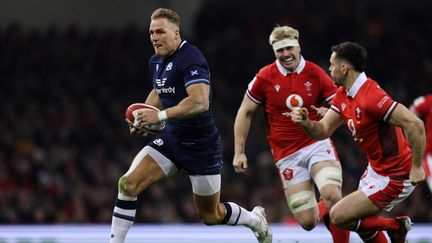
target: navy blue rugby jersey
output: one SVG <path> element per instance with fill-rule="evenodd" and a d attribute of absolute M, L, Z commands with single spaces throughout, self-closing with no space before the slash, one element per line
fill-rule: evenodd
<path fill-rule="evenodd" d="M 151 57 L 149 63 L 153 78 L 152 77 L 153 86 L 157 93 L 164 108 L 165 109 L 176 105 L 187 96 L 186 88 L 191 85 L 201 83 L 211 84 L 209 68 L 206 60 L 201 52 L 195 46 L 190 44 L 183 40 L 178 49 L 171 55 L 165 58 L 155 55 Z M 215 142 L 219 137 L 218 131 L 213 120 L 212 109 L 212 96 L 210 90 L 209 110 L 191 118 L 180 120 L 168 120 L 166 126 L 166 131 L 172 134 L 178 141 L 192 144 L 197 143 L 205 144 Z"/>

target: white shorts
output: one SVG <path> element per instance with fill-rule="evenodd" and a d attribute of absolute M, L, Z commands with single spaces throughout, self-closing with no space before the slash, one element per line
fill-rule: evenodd
<path fill-rule="evenodd" d="M 178 168 L 171 160 L 155 149 L 149 146 L 145 146 L 136 156 L 133 161 L 131 166 L 126 175 L 129 175 L 138 165 L 144 158 L 147 154 L 151 156 L 156 162 L 160 167 L 166 176 L 170 177 L 178 172 Z M 220 191 L 221 185 L 221 177 L 220 173 L 215 175 L 191 175 L 189 176 L 194 194 L 202 196 L 210 196 Z"/>
<path fill-rule="evenodd" d="M 379 208 L 385 211 L 389 211 L 396 205 L 401 202 L 405 199 L 413 192 L 415 188 L 409 180 L 397 180 L 391 179 L 387 176 L 384 176 L 377 174 L 369 164 L 361 179 L 359 183 L 359 187 L 364 194 Z"/>
<path fill-rule="evenodd" d="M 284 190 L 288 187 L 311 179 L 310 172 L 312 165 L 318 162 L 326 161 L 331 160 L 336 161 L 338 160 L 337 156 L 336 151 L 330 139 L 326 139 L 324 140 L 318 141 L 301 149 L 290 155 L 276 162 L 276 166 L 279 170 L 279 172 Z"/>

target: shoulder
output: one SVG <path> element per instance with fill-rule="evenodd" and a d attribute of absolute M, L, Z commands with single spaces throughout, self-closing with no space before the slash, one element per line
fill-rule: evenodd
<path fill-rule="evenodd" d="M 179 48 L 177 52 L 178 56 L 178 58 L 185 60 L 197 60 L 201 61 L 205 60 L 204 56 L 200 50 L 194 45 L 187 43 L 189 42 L 184 41 Z"/>
<path fill-rule="evenodd" d="M 149 62 L 150 64 L 155 63 L 160 63 L 162 62 L 162 58 L 155 54 L 154 54 L 150 57 Z"/>
<path fill-rule="evenodd" d="M 333 99 L 333 103 L 335 100 L 339 100 L 342 99 L 345 95 L 346 97 L 346 92 L 344 88 L 344 87 L 341 86 L 337 88 L 335 95 Z"/>
<path fill-rule="evenodd" d="M 323 68 L 322 68 L 318 65 L 310 61 L 306 61 L 305 66 L 303 71 L 308 74 L 313 75 L 329 77 L 326 72 L 325 72 Z"/>
<path fill-rule="evenodd" d="M 279 72 L 275 63 L 272 63 L 265 66 L 260 69 L 256 76 L 260 78 L 267 79 L 268 79 L 275 75 Z"/>

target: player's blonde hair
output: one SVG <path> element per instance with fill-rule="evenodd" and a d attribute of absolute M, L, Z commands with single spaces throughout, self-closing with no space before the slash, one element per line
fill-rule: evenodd
<path fill-rule="evenodd" d="M 151 19 L 164 18 L 171 22 L 172 23 L 177 24 L 175 25 L 180 26 L 180 18 L 178 14 L 172 10 L 165 8 L 158 8 L 152 13 L 151 18 Z"/>
<path fill-rule="evenodd" d="M 269 39 L 269 44 L 272 45 L 276 42 L 287 38 L 299 40 L 299 31 L 289 26 L 279 26 L 279 25 L 275 27 L 271 33 Z"/>

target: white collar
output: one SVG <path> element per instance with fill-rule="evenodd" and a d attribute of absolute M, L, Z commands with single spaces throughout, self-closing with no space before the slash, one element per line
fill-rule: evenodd
<path fill-rule="evenodd" d="M 276 59 L 276 64 L 279 71 L 285 76 L 286 76 L 291 73 L 295 73 L 300 74 L 303 70 L 305 66 L 305 60 L 301 55 L 300 57 L 301 59 L 299 64 L 296 69 L 292 72 L 288 70 L 280 63 L 278 59 Z"/>
<path fill-rule="evenodd" d="M 345 91 L 347 92 L 347 96 L 354 98 L 356 94 L 357 94 L 359 90 L 362 86 L 367 80 L 367 76 L 366 76 L 365 72 L 362 72 L 357 78 L 355 82 L 353 84 L 349 91 Z"/>
<path fill-rule="evenodd" d="M 186 40 L 183 40 L 179 46 L 178 49 L 180 49 L 186 42 Z"/>

